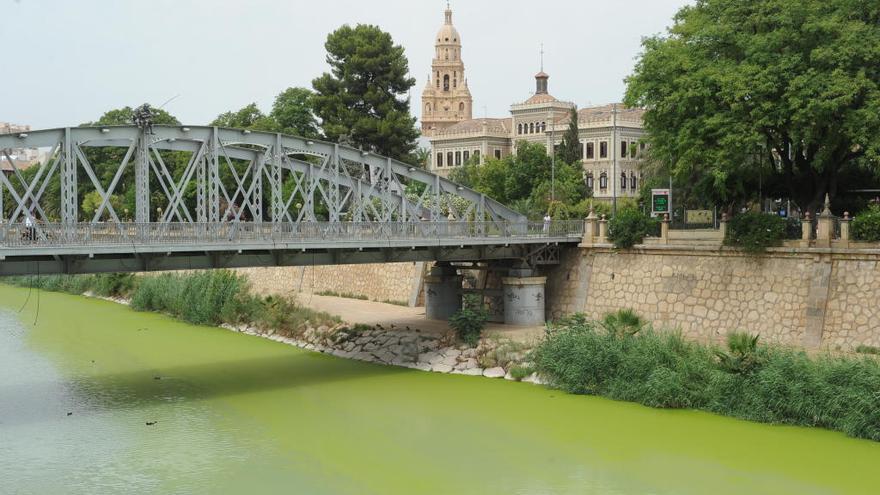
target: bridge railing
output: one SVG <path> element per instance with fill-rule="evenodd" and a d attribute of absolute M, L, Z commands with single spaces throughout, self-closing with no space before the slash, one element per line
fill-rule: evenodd
<path fill-rule="evenodd" d="M 326 243 L 330 241 L 380 241 L 498 239 L 577 238 L 583 236 L 583 220 L 544 223 L 452 222 L 321 222 L 283 223 L 233 222 L 213 223 L 83 223 L 74 225 L 55 223 L 38 223 L 32 226 L 21 224 L 8 224 L 0 226 L 0 248 L 116 246 L 197 245 L 273 244 L 286 243 Z"/>

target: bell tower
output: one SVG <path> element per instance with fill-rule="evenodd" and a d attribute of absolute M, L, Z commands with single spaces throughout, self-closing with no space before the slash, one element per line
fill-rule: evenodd
<path fill-rule="evenodd" d="M 422 135 L 427 137 L 458 122 L 472 118 L 472 98 L 467 85 L 461 53 L 461 37 L 452 23 L 452 12 L 447 3 L 444 22 L 435 37 L 435 53 L 432 63 L 432 70 L 422 94 Z"/>

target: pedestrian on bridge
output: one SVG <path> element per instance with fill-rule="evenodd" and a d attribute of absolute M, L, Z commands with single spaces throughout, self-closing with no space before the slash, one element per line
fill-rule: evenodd
<path fill-rule="evenodd" d="M 543 219 L 543 232 L 545 235 L 549 235 L 551 222 L 552 220 L 549 211 L 545 214 L 545 215 Z"/>

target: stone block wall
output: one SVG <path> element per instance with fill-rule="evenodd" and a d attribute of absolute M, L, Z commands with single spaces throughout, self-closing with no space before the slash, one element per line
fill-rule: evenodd
<path fill-rule="evenodd" d="M 411 263 L 365 264 L 298 267 L 239 268 L 235 270 L 246 276 L 257 293 L 264 295 L 291 295 L 297 293 L 317 293 L 330 291 L 341 294 L 361 296 L 374 301 L 402 303 L 409 304 L 418 302 L 418 296 L 424 263 Z"/>
<path fill-rule="evenodd" d="M 566 250 L 560 266 L 549 269 L 547 290 L 548 314 L 554 317 L 581 311 L 595 318 L 619 309 L 631 308 L 659 327 L 680 329 L 687 337 L 704 341 L 722 341 L 731 330 L 760 334 L 764 341 L 799 346 L 851 350 L 861 344 L 880 346 L 880 254 L 789 249 L 777 250 L 757 257 L 720 249 L 679 249 L 671 247 L 619 251 L 603 248 Z"/>

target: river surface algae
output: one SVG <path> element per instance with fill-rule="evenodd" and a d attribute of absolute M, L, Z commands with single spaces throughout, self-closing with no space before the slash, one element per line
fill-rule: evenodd
<path fill-rule="evenodd" d="M 658 410 L 594 397 L 575 396 L 533 385 L 474 377 L 437 374 L 339 359 L 221 329 L 188 325 L 157 314 L 139 313 L 111 302 L 0 286 L 0 493 L 27 494 L 159 493 L 440 494 L 871 494 L 880 491 L 880 444 L 822 430 L 756 424 L 698 412 Z"/>

